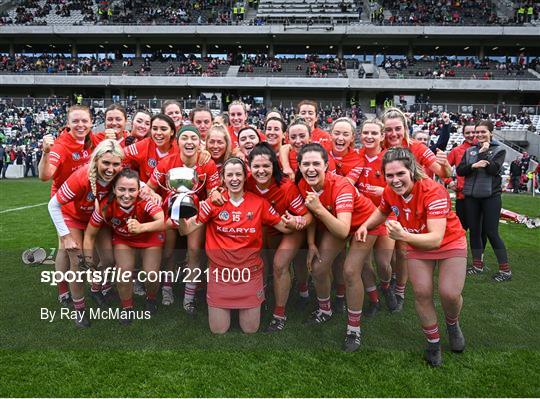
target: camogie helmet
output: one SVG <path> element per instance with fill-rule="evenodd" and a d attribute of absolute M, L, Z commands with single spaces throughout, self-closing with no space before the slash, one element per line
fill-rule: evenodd
<path fill-rule="evenodd" d="M 47 257 L 47 253 L 45 249 L 39 247 L 35 247 L 24 251 L 22 255 L 22 260 L 24 264 L 31 265 L 38 265 L 43 263 Z"/>

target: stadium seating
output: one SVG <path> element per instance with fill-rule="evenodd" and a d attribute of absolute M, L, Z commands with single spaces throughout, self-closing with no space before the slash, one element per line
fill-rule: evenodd
<path fill-rule="evenodd" d="M 390 78 L 401 79 L 420 79 L 445 78 L 494 80 L 521 79 L 539 79 L 534 75 L 529 73 L 527 69 L 515 64 L 506 64 L 493 61 L 480 61 L 471 59 L 467 61 L 461 60 L 462 61 L 454 60 L 448 61 L 445 57 L 439 60 L 425 59 L 404 61 L 390 59 L 386 61 L 381 65 L 388 74 Z"/>
<path fill-rule="evenodd" d="M 276 0 L 261 0 L 258 10 L 257 17 L 262 18 L 268 23 L 309 23 L 327 23 L 336 22 L 336 23 L 356 21 L 359 19 L 356 1 L 328 0 L 310 0 L 298 1 Z"/>

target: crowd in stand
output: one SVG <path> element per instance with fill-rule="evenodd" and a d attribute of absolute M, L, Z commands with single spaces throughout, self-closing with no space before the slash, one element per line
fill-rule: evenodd
<path fill-rule="evenodd" d="M 30 57 L 22 55 L 18 55 L 11 57 L 6 55 L 0 56 L 0 71 L 18 73 L 28 72 L 47 73 L 52 73 L 87 74 L 105 72 L 109 69 L 114 61 L 110 58 L 98 59 L 94 57 L 72 58 L 66 58 L 60 55 L 52 55 L 44 54 L 37 57 Z"/>
<path fill-rule="evenodd" d="M 7 13 L 0 14 L 0 25 L 9 24 L 38 25 L 47 25 L 46 21 L 41 19 L 46 17 L 51 14 L 63 17 L 70 17 L 73 11 L 80 11 L 83 17 L 82 21 L 87 22 L 97 22 L 96 16 L 92 7 L 93 3 L 92 0 L 46 0 L 44 3 L 37 0 L 24 0 L 16 7 L 14 18 L 10 18 Z"/>
<path fill-rule="evenodd" d="M 336 58 L 338 57 L 321 59 L 317 54 L 307 55 L 303 60 L 274 57 L 268 57 L 262 54 L 258 54 L 254 56 L 243 55 L 239 61 L 240 65 L 239 72 L 244 73 L 254 73 L 255 67 L 262 68 L 266 68 L 266 73 L 279 73 L 283 71 L 283 63 L 296 62 L 296 71 L 305 71 L 306 76 L 315 77 L 328 77 L 329 73 L 338 74 L 345 73 L 346 67 L 345 59 Z"/>
<path fill-rule="evenodd" d="M 216 58 L 210 58 L 209 62 L 205 60 L 205 64 L 201 63 L 200 60 L 194 59 L 182 61 L 177 67 L 172 63 L 167 67 L 166 74 L 169 76 L 182 76 L 186 75 L 191 76 L 220 76 L 219 66 L 223 60 Z"/>
<path fill-rule="evenodd" d="M 385 0 L 381 2 L 385 10 L 390 10 L 392 15 L 385 19 L 382 12 L 378 9 L 379 22 L 392 25 L 395 24 L 432 24 L 453 25 L 472 24 L 490 25 L 504 23 L 498 17 L 491 1 L 487 0 L 422 0 L 413 2 L 402 0 Z"/>
<path fill-rule="evenodd" d="M 226 24 L 231 22 L 233 12 L 230 1 L 220 0 L 175 1 L 167 0 L 146 1 L 136 0 L 124 0 L 113 7 L 111 22 L 118 23 L 167 24 L 184 24 L 197 23 Z"/>
<path fill-rule="evenodd" d="M 74 10 L 80 11 L 83 17 L 78 23 L 105 24 L 224 24 L 238 23 L 245 20 L 245 12 L 248 8 L 257 7 L 259 1 L 199 0 L 193 1 L 153 0 L 149 2 L 141 0 L 122 0 L 113 4 L 108 1 L 96 2 L 97 6 L 90 0 L 25 0 L 16 7 L 14 17 L 10 17 L 6 12 L 0 14 L 0 24 L 46 25 L 48 16 L 52 14 L 69 18 Z M 407 24 L 431 24 L 454 25 L 470 24 L 497 25 L 509 23 L 522 24 L 537 20 L 540 12 L 540 4 L 532 0 L 527 0 L 521 3 L 516 2 L 514 17 L 509 21 L 500 19 L 491 0 L 424 0 L 412 2 L 403 0 L 382 0 L 378 2 L 371 1 L 371 20 L 377 23 L 394 25 Z M 363 7 L 352 2 L 343 1 L 339 5 L 341 12 L 358 11 L 360 19 Z M 252 25 L 262 25 L 266 23 L 265 18 L 257 17 L 248 21 Z M 385 17 L 385 10 L 391 11 L 391 16 Z M 294 23 L 293 17 L 286 19 L 287 23 Z M 315 23 L 311 18 L 307 25 Z"/>
<path fill-rule="evenodd" d="M 441 78 L 454 77 L 463 69 L 478 71 L 472 74 L 471 79 L 478 79 L 489 80 L 493 78 L 493 71 L 499 72 L 504 71 L 507 76 L 520 76 L 524 74 L 528 68 L 535 69 L 540 65 L 540 60 L 537 58 L 531 60 L 527 63 L 525 56 L 521 53 L 516 62 L 509 59 L 504 62 L 500 62 L 486 58 L 481 59 L 472 57 L 467 57 L 464 59 L 454 59 L 446 57 L 430 57 L 424 56 L 419 59 L 412 57 L 398 59 L 394 59 L 390 57 L 386 58 L 379 66 L 387 70 L 395 70 L 402 72 L 410 67 L 414 65 L 422 65 L 422 63 L 428 63 L 429 67 L 417 69 L 415 76 L 429 78 Z M 398 77 L 403 76 L 398 73 Z"/>

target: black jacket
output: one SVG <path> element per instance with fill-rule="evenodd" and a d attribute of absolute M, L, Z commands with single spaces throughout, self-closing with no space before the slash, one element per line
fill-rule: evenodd
<path fill-rule="evenodd" d="M 510 166 L 510 175 L 513 177 L 520 177 L 522 173 L 521 164 L 521 162 L 519 161 L 513 161 Z"/>
<path fill-rule="evenodd" d="M 479 153 L 480 146 L 476 145 L 467 149 L 460 163 L 456 169 L 457 175 L 465 177 L 463 192 L 466 197 L 481 198 L 487 198 L 500 194 L 502 190 L 502 181 L 501 177 L 502 165 L 505 158 L 506 152 L 498 141 L 494 140 L 490 144 L 489 149 L 483 153 Z M 489 161 L 489 165 L 484 168 L 479 168 L 473 169 L 471 165 L 480 160 L 485 160 Z"/>

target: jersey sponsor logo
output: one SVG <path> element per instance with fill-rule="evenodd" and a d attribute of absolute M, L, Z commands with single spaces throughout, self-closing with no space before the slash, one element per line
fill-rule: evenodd
<path fill-rule="evenodd" d="M 119 226 L 121 223 L 121 222 L 118 218 L 114 217 L 111 220 L 111 224 L 115 226 Z"/>
<path fill-rule="evenodd" d="M 156 167 L 157 163 L 156 159 L 152 158 L 149 158 L 147 162 L 147 163 L 149 167 L 154 168 Z"/>
<path fill-rule="evenodd" d="M 86 200 L 90 202 L 95 200 L 95 197 L 93 193 L 91 192 L 90 191 L 87 195 Z"/>
<path fill-rule="evenodd" d="M 74 152 L 72 155 L 72 159 L 75 161 L 78 161 L 81 157 L 81 156 L 78 152 Z"/>
<path fill-rule="evenodd" d="M 391 206 L 391 207 L 392 212 L 397 216 L 395 217 L 399 216 L 400 212 L 399 213 L 399 209 L 398 207 L 394 205 L 395 206 Z"/>
<path fill-rule="evenodd" d="M 425 230 L 426 226 L 425 224 L 422 224 L 420 228 L 417 229 L 413 228 L 409 228 L 404 226 L 404 229 L 408 232 L 414 234 L 420 234 Z"/>
<path fill-rule="evenodd" d="M 226 211 L 221 211 L 218 216 L 220 220 L 225 221 L 227 221 L 229 218 L 229 213 Z"/>
<path fill-rule="evenodd" d="M 253 216 L 253 212 L 247 212 L 247 219 L 249 220 L 253 220 L 254 214 Z"/>
<path fill-rule="evenodd" d="M 217 230 L 218 232 L 229 233 L 242 233 L 247 234 L 245 233 L 255 234 L 256 232 L 256 228 L 254 227 L 227 227 L 217 226 Z"/>

